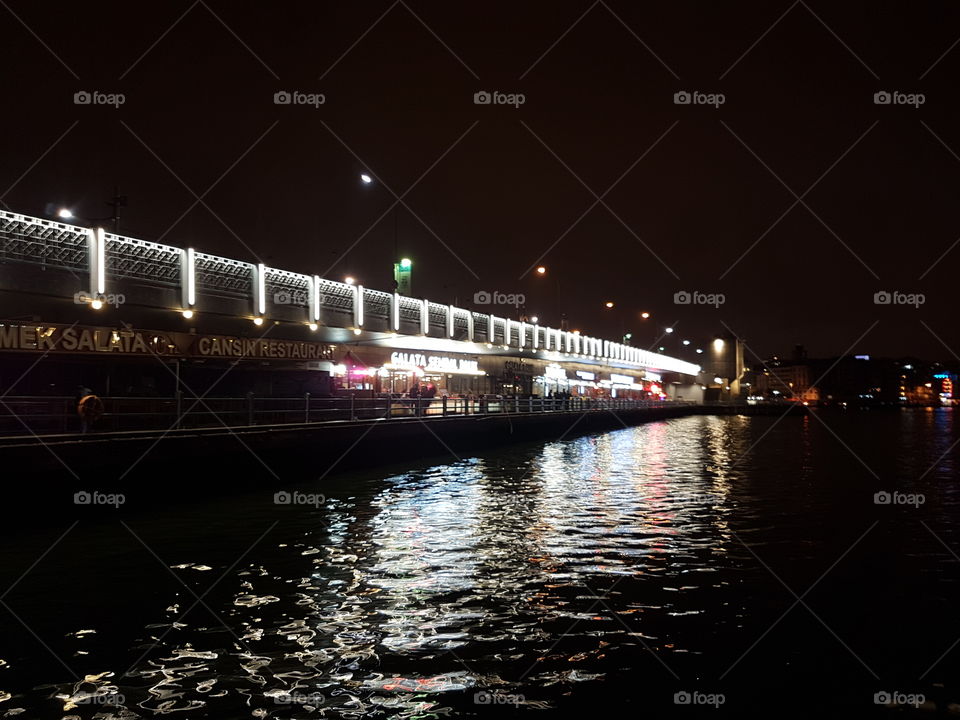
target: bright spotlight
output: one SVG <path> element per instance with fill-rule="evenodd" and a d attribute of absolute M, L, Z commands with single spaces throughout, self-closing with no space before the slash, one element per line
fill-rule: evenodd
<path fill-rule="evenodd" d="M 309 325 L 309 329 L 312 331 L 316 331 L 318 328 L 318 324 L 316 323 L 310 323 Z"/>
<path fill-rule="evenodd" d="M 64 219 L 70 219 L 74 218 L 74 214 L 70 209 L 66 208 L 62 208 L 57 211 L 57 217 Z"/>
<path fill-rule="evenodd" d="M 102 301 L 98 299 L 94 299 L 91 303 L 91 307 L 95 310 L 99 310 L 103 307 L 103 303 Z"/>
<path fill-rule="evenodd" d="M 368 185 L 372 183 L 373 179 L 370 175 L 366 173 L 361 173 L 360 177 L 363 183 Z"/>
<path fill-rule="evenodd" d="M 188 309 L 182 311 L 182 316 L 187 319 L 189 319 L 193 317 L 194 313 L 192 310 Z"/>
<path fill-rule="evenodd" d="M 353 285 L 355 283 L 355 279 L 351 276 L 347 276 L 346 278 L 345 276 L 344 282 L 349 285 Z"/>
<path fill-rule="evenodd" d="M 261 326 L 263 323 L 263 318 L 261 317 L 256 317 L 252 320 L 256 326 Z"/>
<path fill-rule="evenodd" d="M 672 327 L 669 327 L 665 328 L 665 333 L 669 334 L 673 333 L 674 329 Z"/>
<path fill-rule="evenodd" d="M 713 341 L 713 347 L 714 351 L 719 352 L 723 350 L 725 345 L 725 340 L 718 338 Z"/>

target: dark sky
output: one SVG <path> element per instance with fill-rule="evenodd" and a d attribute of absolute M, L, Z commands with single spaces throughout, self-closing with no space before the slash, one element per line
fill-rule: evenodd
<path fill-rule="evenodd" d="M 802 343 L 816 356 L 855 352 L 954 359 L 960 343 L 954 311 L 960 236 L 960 126 L 958 116 L 960 6 L 955 3 L 839 3 L 441 2 L 54 2 L 6 0 L 0 10 L 0 63 L 5 83 L 0 198 L 7 209 L 41 215 L 48 203 L 68 205 L 89 218 L 105 215 L 115 182 L 130 199 L 122 224 L 126 234 L 337 279 L 352 273 L 368 286 L 390 289 L 394 242 L 393 193 L 404 197 L 395 211 L 400 253 L 415 259 L 414 294 L 468 306 L 478 290 L 526 294 L 528 312 L 555 326 L 559 306 L 582 332 L 613 337 L 626 328 L 648 344 L 665 324 L 699 345 L 727 326 L 764 356 Z M 875 291 L 924 293 L 922 308 L 874 304 Z M 274 105 L 279 90 L 325 94 L 321 107 Z M 124 94 L 121 108 L 73 104 L 80 90 Z M 725 294 L 721 308 L 673 303 L 678 290 Z M 473 104 L 480 90 L 525 94 L 522 107 Z M 722 107 L 674 104 L 677 91 L 724 93 Z M 876 105 L 874 92 L 923 93 L 923 106 Z M 370 171 L 380 182 L 361 187 L 359 172 Z M 525 273 L 538 262 L 550 269 L 544 278 Z M 641 310 L 654 313 L 645 326 L 636 318 Z"/>

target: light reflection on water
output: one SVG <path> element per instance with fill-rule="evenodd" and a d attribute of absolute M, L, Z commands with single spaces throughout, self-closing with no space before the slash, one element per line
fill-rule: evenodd
<path fill-rule="evenodd" d="M 851 531 L 817 530 L 831 516 L 837 467 L 852 473 L 858 464 L 810 418 L 786 420 L 777 428 L 771 419 L 695 417 L 498 453 L 333 489 L 322 510 L 285 508 L 282 523 L 205 598 L 212 612 L 192 611 L 193 597 L 162 597 L 138 639 L 128 645 L 129 664 L 91 672 L 83 683 L 55 686 L 64 714 L 85 712 L 96 703 L 102 719 L 179 713 L 187 717 L 424 716 L 505 711 L 498 703 L 509 697 L 510 710 L 558 708 L 579 688 L 622 687 L 634 676 L 653 688 L 690 675 L 718 677 L 789 603 L 790 598 L 742 543 L 751 542 L 794 583 L 792 564 L 822 555 L 814 577 L 842 552 Z M 191 563 L 178 563 L 173 571 L 202 590 L 222 571 L 198 545 Z M 895 431 L 917 433 L 920 440 L 947 421 L 920 417 Z M 251 504 L 242 524 L 276 516 L 276 506 Z M 947 449 L 941 441 L 919 452 L 924 460 Z M 485 702 L 474 694 L 493 692 L 497 700 Z M 798 591 L 812 581 L 805 569 Z"/>

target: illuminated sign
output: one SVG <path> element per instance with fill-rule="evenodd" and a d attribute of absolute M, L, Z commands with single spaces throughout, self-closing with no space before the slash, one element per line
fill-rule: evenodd
<path fill-rule="evenodd" d="M 408 368 L 417 368 L 440 373 L 459 374 L 485 374 L 478 366 L 477 360 L 444 356 L 426 355 L 418 353 L 395 352 L 391 353 L 391 365 Z"/>
<path fill-rule="evenodd" d="M 634 377 L 617 374 L 610 373 L 610 382 L 617 384 L 633 385 L 635 381 Z"/>
<path fill-rule="evenodd" d="M 5 325 L 0 325 L 0 350 L 59 353 L 134 355 L 147 356 L 151 355 L 270 359 L 327 360 L 331 358 L 333 346 L 321 343 L 242 337 L 163 332 L 124 327 L 120 328 L 42 325 Z"/>
<path fill-rule="evenodd" d="M 647 371 L 644 376 L 644 379 L 653 382 L 662 382 L 662 378 L 660 374 L 652 372 Z"/>
<path fill-rule="evenodd" d="M 558 380 L 567 380 L 567 373 L 562 367 L 556 364 L 548 364 L 544 371 L 544 376 L 551 379 Z"/>
<path fill-rule="evenodd" d="M 575 374 L 580 378 L 584 380 L 593 381 L 596 377 L 595 373 L 586 371 L 578 370 Z"/>

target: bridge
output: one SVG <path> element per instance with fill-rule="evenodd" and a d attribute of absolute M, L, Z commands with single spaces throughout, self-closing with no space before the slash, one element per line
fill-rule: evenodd
<path fill-rule="evenodd" d="M 6 317 L 0 325 L 0 350 L 15 349 L 13 326 L 41 322 L 77 322 L 78 303 L 91 315 L 80 323 L 117 321 L 121 300 L 124 312 L 149 318 L 149 327 L 183 331 L 200 320 L 215 321 L 218 332 L 247 335 L 267 322 L 276 328 L 273 334 L 294 339 L 312 338 L 329 343 L 355 343 L 401 349 L 481 355 L 499 355 L 681 374 L 691 382 L 701 368 L 690 362 L 605 339 L 365 287 L 292 271 L 110 233 L 99 227 L 91 228 L 0 210 L 0 290 Z"/>

